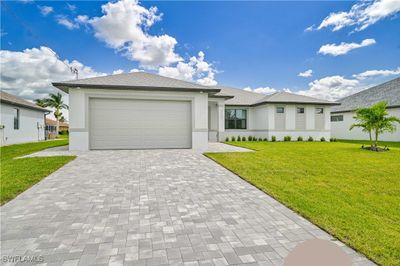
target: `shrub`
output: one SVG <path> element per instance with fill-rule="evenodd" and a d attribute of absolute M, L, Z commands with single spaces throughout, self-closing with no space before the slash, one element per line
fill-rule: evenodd
<path fill-rule="evenodd" d="M 226 137 L 225 141 L 228 142 L 229 142 L 229 137 Z"/>
<path fill-rule="evenodd" d="M 253 141 L 257 141 L 257 139 L 254 135 L 253 140 Z"/>
<path fill-rule="evenodd" d="M 303 141 L 303 139 L 300 135 L 297 139 L 297 141 Z"/>
<path fill-rule="evenodd" d="M 258 141 L 262 141 L 262 140 L 261 136 L 258 140 Z"/>
<path fill-rule="evenodd" d="M 325 142 L 326 141 L 324 137 L 323 136 L 320 140 L 321 142 Z"/>
<path fill-rule="evenodd" d="M 308 141 L 312 142 L 313 141 L 314 141 L 313 137 L 309 136 Z"/>
<path fill-rule="evenodd" d="M 232 140 L 233 142 L 236 141 L 235 137 L 233 135 L 231 138 L 231 142 Z"/>
<path fill-rule="evenodd" d="M 59 132 L 59 135 L 69 135 L 69 131 L 67 130 L 63 130 Z"/>
<path fill-rule="evenodd" d="M 241 141 L 241 137 L 239 135 L 237 138 L 238 143 L 239 142 Z"/>
<path fill-rule="evenodd" d="M 268 138 L 264 138 L 263 141 L 268 141 Z"/>
<path fill-rule="evenodd" d="M 275 142 L 276 140 L 276 136 L 272 136 L 271 139 L 272 142 Z"/>
<path fill-rule="evenodd" d="M 246 141 L 246 137 L 244 135 L 242 138 L 242 141 Z"/>
<path fill-rule="evenodd" d="M 249 136 L 248 139 L 250 141 L 252 141 L 252 136 Z"/>
<path fill-rule="evenodd" d="M 284 136 L 284 141 L 291 141 L 291 136 Z"/>
<path fill-rule="evenodd" d="M 330 142 L 334 142 L 333 138 L 330 138 L 329 140 Z"/>

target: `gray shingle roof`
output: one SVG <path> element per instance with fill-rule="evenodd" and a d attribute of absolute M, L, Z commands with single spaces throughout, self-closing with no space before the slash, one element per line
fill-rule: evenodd
<path fill-rule="evenodd" d="M 322 100 L 311 97 L 285 92 L 279 92 L 268 95 L 252 92 L 247 91 L 230 87 L 220 86 L 215 86 L 221 89 L 221 91 L 215 95 L 231 95 L 235 97 L 224 102 L 227 105 L 251 105 L 249 106 L 259 105 L 265 103 L 293 103 L 314 104 L 335 105 L 339 104 L 330 101 Z"/>
<path fill-rule="evenodd" d="M 219 90 L 208 86 L 204 86 L 194 83 L 176 79 L 165 77 L 159 75 L 142 72 L 136 72 L 132 73 L 127 73 L 112 75 L 89 78 L 60 82 L 54 82 L 53 85 L 58 88 L 68 93 L 68 87 L 102 88 L 127 89 L 173 90 L 190 91 L 199 91 L 218 92 Z"/>
<path fill-rule="evenodd" d="M 251 92 L 240 89 L 224 86 L 213 86 L 221 90 L 219 93 L 215 94 L 217 96 L 234 96 L 234 97 L 230 99 L 225 101 L 226 106 L 227 105 L 251 105 L 265 97 L 265 95 L 263 94 Z"/>
<path fill-rule="evenodd" d="M 367 107 L 379 102 L 383 101 L 387 101 L 389 107 L 400 106 L 400 78 L 397 78 L 384 83 L 370 88 L 359 92 L 341 99 L 338 101 L 342 105 L 332 108 L 332 112 L 337 112 L 352 111 L 357 109 L 361 107 Z"/>
<path fill-rule="evenodd" d="M 48 110 L 37 105 L 31 102 L 25 100 L 21 98 L 10 94 L 3 91 L 0 91 L 0 101 L 4 103 L 8 103 L 9 104 L 37 110 L 45 112 L 50 112 L 50 110 Z"/>

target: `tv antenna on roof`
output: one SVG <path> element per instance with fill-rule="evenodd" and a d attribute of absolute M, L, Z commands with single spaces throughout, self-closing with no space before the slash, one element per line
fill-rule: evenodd
<path fill-rule="evenodd" d="M 78 69 L 74 67 L 71 66 L 70 69 L 71 73 L 74 74 L 75 74 L 75 78 L 78 79 Z"/>

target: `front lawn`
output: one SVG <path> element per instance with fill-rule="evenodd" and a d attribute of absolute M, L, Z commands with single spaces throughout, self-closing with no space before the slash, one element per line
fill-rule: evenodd
<path fill-rule="evenodd" d="M 68 144 L 68 139 L 61 139 L 63 140 L 58 140 L 20 144 L 5 146 L 0 148 L 1 158 L 0 171 L 1 175 L 0 180 L 1 187 L 0 200 L 1 205 L 14 198 L 19 194 L 38 182 L 67 163 L 75 158 L 75 156 L 36 157 L 32 158 L 15 159 L 17 158 L 32 153 L 52 147 L 63 146 Z"/>
<path fill-rule="evenodd" d="M 388 152 L 373 152 L 360 149 L 360 144 L 336 142 L 228 142 L 228 143 L 255 150 L 255 152 L 241 153 L 210 153 L 206 155 L 242 177 L 333 235 L 380 264 L 387 265 L 400 265 L 400 148 L 394 147 Z"/>

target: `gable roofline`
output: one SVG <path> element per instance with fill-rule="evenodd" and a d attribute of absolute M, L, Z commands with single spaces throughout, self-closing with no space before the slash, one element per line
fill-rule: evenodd
<path fill-rule="evenodd" d="M 280 91 L 269 95 L 253 92 L 231 87 L 223 86 L 216 86 L 222 90 L 215 95 L 231 95 L 235 97 L 231 101 L 227 100 L 225 104 L 227 106 L 247 106 L 252 107 L 261 105 L 266 104 L 306 104 L 325 105 L 332 106 L 336 105 L 340 105 L 340 103 L 325 100 L 321 100 L 316 98 L 297 94 Z"/>
<path fill-rule="evenodd" d="M 158 75 L 144 72 L 135 72 L 133 73 L 126 73 L 96 77 L 60 82 L 53 82 L 52 85 L 67 93 L 69 88 L 105 89 L 130 90 L 139 90 L 162 91 L 177 91 L 202 92 L 216 93 L 221 91 L 211 86 L 205 86 L 190 82 Z"/>
<path fill-rule="evenodd" d="M 7 93 L 3 91 L 0 91 L 0 102 L 16 106 L 22 107 L 39 111 L 46 112 L 50 113 L 51 111 L 45 108 L 43 108 L 39 106 L 20 97 Z"/>

